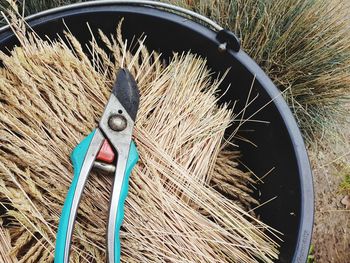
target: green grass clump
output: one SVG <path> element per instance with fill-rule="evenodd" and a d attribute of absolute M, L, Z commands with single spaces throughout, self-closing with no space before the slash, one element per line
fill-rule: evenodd
<path fill-rule="evenodd" d="M 56 7 L 79 2 L 84 2 L 87 0 L 18 0 L 0 0 L 0 3 L 1 9 L 5 9 L 9 6 L 11 2 L 16 3 L 21 11 L 24 10 L 24 14 L 27 15 L 33 14 L 41 11 Z M 23 10 L 23 4 L 25 5 Z"/>
<path fill-rule="evenodd" d="M 41 11 L 57 7 L 80 2 L 85 2 L 89 0 L 0 0 L 0 11 L 3 11 L 8 10 L 9 7 L 12 6 L 16 5 L 20 14 L 24 14 L 26 16 L 37 13 Z M 3 17 L 0 17 L 0 26 L 2 26 L 6 24 L 6 22 Z"/>
<path fill-rule="evenodd" d="M 235 0 L 218 0 L 214 1 L 200 0 L 177 0 L 176 3 L 205 15 L 237 34 L 241 39 L 243 49 L 264 69 L 281 91 L 287 90 L 285 97 L 293 112 L 308 142 L 312 142 L 320 133 L 329 132 L 333 133 L 334 122 L 344 121 L 344 104 L 350 99 L 350 61 L 349 4 L 347 0 L 276 0 L 272 1 L 252 0 L 239 1 Z"/>
<path fill-rule="evenodd" d="M 340 186 L 341 191 L 347 193 L 345 194 L 350 194 L 350 165 L 349 163 L 346 167 L 341 170 L 340 175 L 343 179 L 343 180 Z"/>

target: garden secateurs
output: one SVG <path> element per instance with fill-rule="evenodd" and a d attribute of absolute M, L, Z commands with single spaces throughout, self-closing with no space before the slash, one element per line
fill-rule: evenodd
<path fill-rule="evenodd" d="M 111 94 L 97 128 L 84 139 L 72 152 L 71 157 L 74 169 L 74 176 L 63 207 L 56 239 L 55 258 L 54 263 L 68 263 L 73 229 L 78 206 L 82 195 L 85 184 L 93 167 L 114 172 L 115 176 L 111 194 L 109 214 L 107 229 L 107 262 L 112 263 L 120 263 L 120 243 L 119 234 L 124 214 L 124 202 L 126 198 L 128 190 L 128 183 L 131 171 L 138 160 L 138 153 L 135 145 L 132 139 L 132 132 L 139 105 L 139 91 L 136 83 L 133 77 L 127 69 L 120 69 L 117 75 L 116 81 L 113 87 Z"/>

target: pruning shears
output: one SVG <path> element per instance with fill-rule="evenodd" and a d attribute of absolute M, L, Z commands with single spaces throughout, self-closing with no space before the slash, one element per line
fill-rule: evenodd
<path fill-rule="evenodd" d="M 76 146 L 71 155 L 74 171 L 74 176 L 65 200 L 60 219 L 56 241 L 55 256 L 54 263 L 68 263 L 73 229 L 78 207 L 86 182 L 93 167 L 108 171 L 113 172 L 115 176 L 110 201 L 109 217 L 107 228 L 107 262 L 112 263 L 120 263 L 120 243 L 119 234 L 124 215 L 124 204 L 128 191 L 128 183 L 131 172 L 138 160 L 138 153 L 135 144 L 132 140 L 132 132 L 138 109 L 140 96 L 138 87 L 131 73 L 126 69 L 119 69 L 116 80 L 112 90 L 111 94 L 97 128 L 88 135 L 81 143 Z"/>

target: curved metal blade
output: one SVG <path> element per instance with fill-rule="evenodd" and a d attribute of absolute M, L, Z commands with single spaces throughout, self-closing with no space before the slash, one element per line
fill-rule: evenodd
<path fill-rule="evenodd" d="M 125 109 L 133 121 L 135 121 L 139 105 L 140 96 L 138 87 L 134 78 L 127 68 L 123 68 L 118 71 L 116 79 L 112 91 L 113 94 L 119 101 Z"/>

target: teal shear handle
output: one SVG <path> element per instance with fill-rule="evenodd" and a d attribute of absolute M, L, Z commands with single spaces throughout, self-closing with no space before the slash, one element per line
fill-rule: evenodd
<path fill-rule="evenodd" d="M 69 263 L 69 253 L 75 219 L 81 196 L 90 171 L 93 166 L 96 157 L 105 138 L 99 129 L 96 129 L 81 142 L 73 151 L 71 155 L 74 171 L 74 176 L 65 201 L 62 211 L 59 224 L 56 240 L 55 256 L 54 261 L 56 263 Z M 114 263 L 120 263 L 120 241 L 119 234 L 124 215 L 124 203 L 128 192 L 129 178 L 132 170 L 138 160 L 138 153 L 135 145 L 133 141 L 131 141 L 128 154 L 120 191 L 117 209 L 115 218 L 114 239 Z"/>
<path fill-rule="evenodd" d="M 126 166 L 124 178 L 122 183 L 122 187 L 120 192 L 120 196 L 118 202 L 118 206 L 116 218 L 115 222 L 114 245 L 114 261 L 115 263 L 119 263 L 120 261 L 121 248 L 120 247 L 120 229 L 123 221 L 124 215 L 124 204 L 128 193 L 129 181 L 130 175 L 133 168 L 136 164 L 138 161 L 139 157 L 135 143 L 132 141 L 130 145 L 129 155 L 128 158 Z M 113 202 L 113 198 L 111 201 Z M 110 217 L 111 219 L 111 215 L 110 213 Z"/>
<path fill-rule="evenodd" d="M 77 207 L 74 210 L 74 204 L 79 203 L 80 199 L 88 174 L 85 175 L 81 173 L 85 158 L 89 149 L 91 143 L 95 135 L 96 129 L 91 134 L 86 137 L 80 144 L 76 146 L 71 155 L 74 170 L 74 174 L 73 179 L 65 200 L 60 219 L 59 224 L 56 240 L 55 256 L 54 261 L 56 263 L 68 263 L 69 259 L 69 251 L 71 242 L 72 232 L 76 215 Z M 92 168 L 93 162 L 90 165 Z"/>

